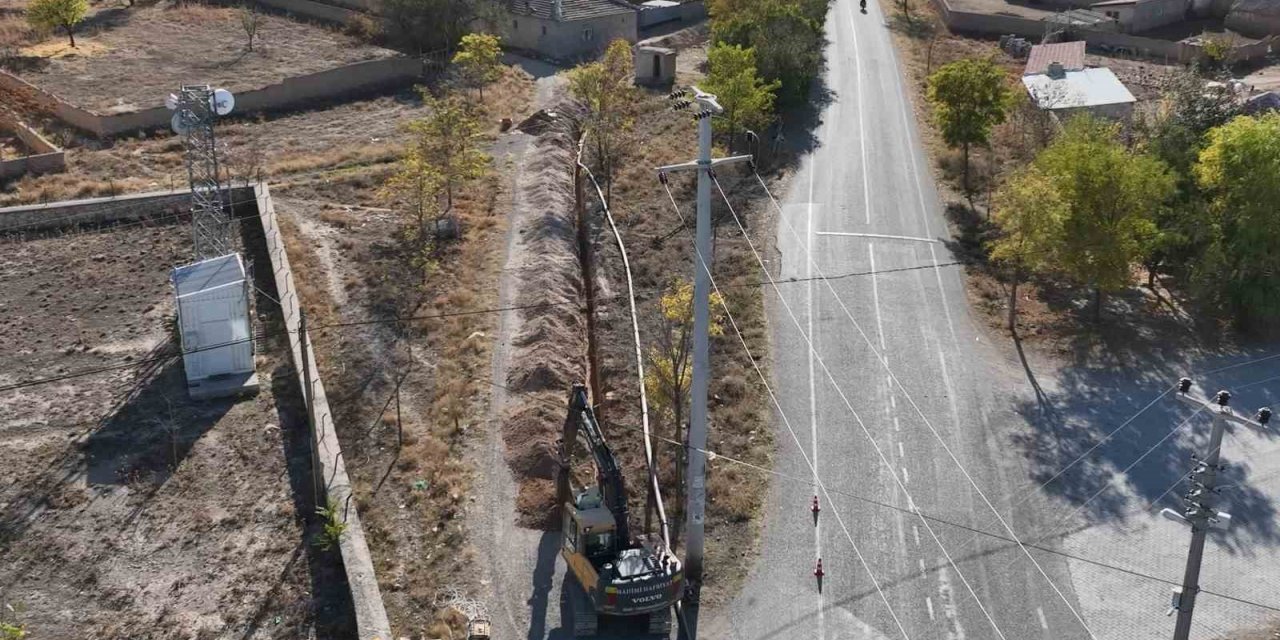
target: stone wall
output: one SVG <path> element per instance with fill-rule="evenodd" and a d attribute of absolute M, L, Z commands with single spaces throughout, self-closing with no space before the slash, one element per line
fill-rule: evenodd
<path fill-rule="evenodd" d="M 418 59 L 409 57 L 395 57 L 360 62 L 307 75 L 287 78 L 283 82 L 236 94 L 236 112 L 240 114 L 300 107 L 316 101 L 411 84 L 423 74 L 423 65 Z M 0 70 L 0 91 L 20 91 L 32 96 L 39 104 L 59 119 L 75 127 L 99 137 L 108 137 L 139 130 L 168 127 L 173 113 L 163 106 L 138 111 L 104 115 L 74 105 L 8 72 Z M 294 3 L 303 0 L 287 0 Z"/>
<path fill-rule="evenodd" d="M 53 144 L 24 123 L 8 115 L 4 112 L 0 112 L 0 131 L 6 131 L 14 134 L 27 149 L 27 154 L 19 157 L 8 157 L 0 160 L 0 180 L 10 179 L 27 174 L 57 173 L 65 171 L 66 167 L 64 151 Z"/>

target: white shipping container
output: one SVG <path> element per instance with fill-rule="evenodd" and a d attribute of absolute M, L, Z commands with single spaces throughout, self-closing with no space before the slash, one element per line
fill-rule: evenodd
<path fill-rule="evenodd" d="M 185 372 L 189 385 L 193 386 L 209 378 L 250 373 L 254 370 L 253 345 L 250 336 L 248 293 L 245 269 L 239 254 L 231 254 L 175 268 L 171 277 L 175 289 Z"/>

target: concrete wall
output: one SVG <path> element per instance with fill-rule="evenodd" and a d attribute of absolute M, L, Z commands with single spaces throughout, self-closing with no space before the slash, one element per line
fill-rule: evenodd
<path fill-rule="evenodd" d="M 14 207 L 0 209 L 0 236 L 15 233 L 39 233 L 53 230 L 120 222 L 126 222 L 184 214 L 190 210 L 190 191 L 186 189 L 135 194 L 106 198 L 99 198 Z M 231 190 L 231 201 L 236 202 L 253 197 L 249 189 L 239 188 Z"/>
<path fill-rule="evenodd" d="M 304 346 L 310 363 L 316 362 L 310 339 L 303 340 L 300 331 L 300 302 L 268 187 L 261 182 L 258 186 L 228 189 L 230 202 L 243 206 L 254 205 L 263 228 L 265 241 L 290 342 L 290 355 L 301 389 L 310 389 L 312 401 L 308 418 L 311 424 L 317 486 L 327 494 L 327 498 L 341 506 L 340 513 L 347 526 L 338 544 L 348 582 L 356 619 L 359 640 L 391 640 L 390 628 L 359 517 L 351 497 L 351 486 L 320 374 L 314 366 L 310 367 L 310 379 L 305 378 L 301 364 Z M 62 202 L 43 205 L 0 209 L 0 235 L 11 233 L 31 233 L 86 224 L 118 223 L 165 216 L 190 210 L 190 192 L 184 190 L 146 193 L 120 197 Z"/>
<path fill-rule="evenodd" d="M 236 94 L 236 114 L 304 106 L 313 101 L 409 84 L 422 75 L 423 67 L 418 59 L 407 57 L 394 57 L 360 62 L 303 76 L 286 78 L 283 82 Z M 21 91 L 31 95 L 44 107 L 61 120 L 98 137 L 107 137 L 142 129 L 168 127 L 172 113 L 163 106 L 128 113 L 101 115 L 74 105 L 7 72 L 0 70 L 0 90 Z"/>
<path fill-rule="evenodd" d="M 705 3 L 701 0 L 695 0 L 672 7 L 659 7 L 649 8 L 641 7 L 638 19 L 638 28 L 643 29 L 656 25 L 674 21 L 693 22 L 705 18 L 707 14 Z"/>
<path fill-rule="evenodd" d="M 584 20 L 560 22 L 504 11 L 497 24 L 505 47 L 529 51 L 553 60 L 573 61 L 597 56 L 614 40 L 620 38 L 634 44 L 638 39 L 638 12 L 608 16 Z M 590 30 L 590 37 L 584 37 L 584 30 Z"/>
<path fill-rule="evenodd" d="M 309 390 L 311 401 L 308 418 L 312 428 L 312 442 L 317 482 L 330 503 L 338 505 L 347 528 L 339 539 L 339 548 L 350 590 L 357 624 L 358 640 L 390 640 L 390 626 L 380 593 L 372 560 L 352 496 L 352 489 L 321 377 L 315 365 L 316 359 L 311 339 L 301 333 L 301 306 L 268 186 L 261 182 L 253 190 L 289 338 L 291 358 L 302 389 Z M 304 355 L 309 366 L 304 368 Z"/>
<path fill-rule="evenodd" d="M 26 124 L 0 112 L 0 130 L 13 133 L 27 149 L 27 155 L 19 157 L 7 157 L 0 161 L 0 180 L 9 179 L 28 174 L 60 173 L 66 170 L 65 152 L 54 145 Z"/>

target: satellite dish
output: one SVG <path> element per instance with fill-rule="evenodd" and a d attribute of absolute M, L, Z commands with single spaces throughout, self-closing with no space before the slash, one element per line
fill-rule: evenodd
<path fill-rule="evenodd" d="M 234 109 L 235 101 L 233 94 L 227 90 L 219 88 L 212 93 L 213 107 L 217 115 L 224 116 L 228 114 Z"/>
<path fill-rule="evenodd" d="M 165 97 L 164 102 L 167 109 L 171 110 L 176 110 L 178 106 L 179 100 L 178 95 L 171 93 Z"/>
<path fill-rule="evenodd" d="M 174 113 L 171 119 L 171 127 L 174 132 L 180 135 L 186 135 L 189 129 L 183 121 L 182 115 L 180 112 Z"/>

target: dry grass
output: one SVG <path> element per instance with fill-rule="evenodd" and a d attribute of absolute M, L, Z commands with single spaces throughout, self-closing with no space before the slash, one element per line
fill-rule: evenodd
<path fill-rule="evenodd" d="M 446 585 L 473 586 L 466 568 L 476 561 L 467 544 L 462 515 L 471 501 L 471 473 L 462 454 L 487 408 L 490 340 L 497 317 L 482 314 L 415 321 L 400 335 L 389 323 L 325 331 L 316 336 L 319 364 L 334 401 L 335 416 L 388 612 L 397 635 L 447 637 L 445 625 L 460 632 L 459 621 L 432 609 L 437 590 Z M 491 176 L 463 190 L 454 200 L 462 237 L 439 248 L 427 279 L 409 265 L 409 245 L 402 233 L 406 220 L 394 213 L 402 203 L 382 200 L 381 187 L 396 155 L 386 143 L 345 150 L 340 146 L 272 169 L 315 172 L 309 175 L 293 173 L 289 188 L 276 190 L 281 202 L 292 202 L 293 224 L 283 224 L 300 291 L 315 326 L 335 321 L 474 310 L 495 306 L 506 210 L 511 206 L 503 167 L 495 167 Z M 512 88 L 503 83 L 493 95 L 512 104 L 527 103 L 531 82 Z M 385 402 L 393 396 L 394 380 L 411 366 L 413 371 L 401 388 L 399 413 Z M 341 306 L 334 301 L 334 281 L 347 299 Z"/>
<path fill-rule="evenodd" d="M 675 277 L 692 278 L 692 231 L 680 229 L 680 220 L 653 174 L 652 167 L 682 161 L 696 154 L 694 130 L 688 118 L 664 108 L 666 96 L 647 92 L 639 102 L 633 140 L 627 144 L 613 191 L 614 212 L 628 246 L 637 292 L 642 337 L 651 345 L 659 328 L 658 294 Z M 710 602 L 724 602 L 736 592 L 751 562 L 767 483 L 766 477 L 722 460 L 708 464 L 708 537 L 716 543 L 708 545 L 707 567 L 711 567 L 703 595 Z M 767 395 L 736 335 L 727 327 L 725 336 L 713 340 L 709 449 L 768 468 L 774 448 Z M 717 206 L 712 215 L 726 214 L 717 232 L 715 276 L 730 310 L 751 349 L 767 372 L 768 340 L 761 289 L 744 284 L 759 280 L 759 268 L 733 220 Z M 602 303 L 610 321 L 598 323 L 604 368 L 603 385 L 614 397 L 605 407 L 606 422 L 639 425 L 633 346 L 625 298 Z M 625 289 L 625 282 L 612 234 L 605 227 L 593 229 L 597 268 L 603 272 L 613 293 Z M 645 487 L 642 441 L 633 433 L 617 432 L 613 436 L 631 487 Z M 656 444 L 668 515 L 674 524 L 683 520 L 682 505 L 677 504 L 672 490 L 683 470 L 677 468 L 674 447 Z M 767 245 L 764 202 L 735 197 L 735 207 L 745 223 L 759 232 L 754 242 Z M 683 177 L 672 177 L 672 187 L 678 201 L 691 212 L 692 182 Z M 654 428 L 661 437 L 673 437 L 673 425 L 655 416 Z M 644 491 L 635 491 L 632 513 L 644 516 Z M 732 184 L 738 173 L 732 170 L 723 178 Z"/>
<path fill-rule="evenodd" d="M 193 78 L 239 92 L 280 82 L 286 77 L 312 73 L 359 61 L 388 57 L 395 52 L 370 45 L 330 29 L 271 14 L 264 14 L 253 52 L 246 51 L 246 38 L 235 8 L 188 3 L 176 8 L 168 5 L 98 8 L 89 17 L 95 24 L 77 37 L 77 49 L 64 52 L 66 39 L 55 33 L 38 45 L 40 54 L 67 53 L 54 58 L 42 57 L 36 64 L 26 65 L 19 71 L 23 78 L 76 104 L 94 111 L 127 111 L 156 106 L 177 86 Z"/>

